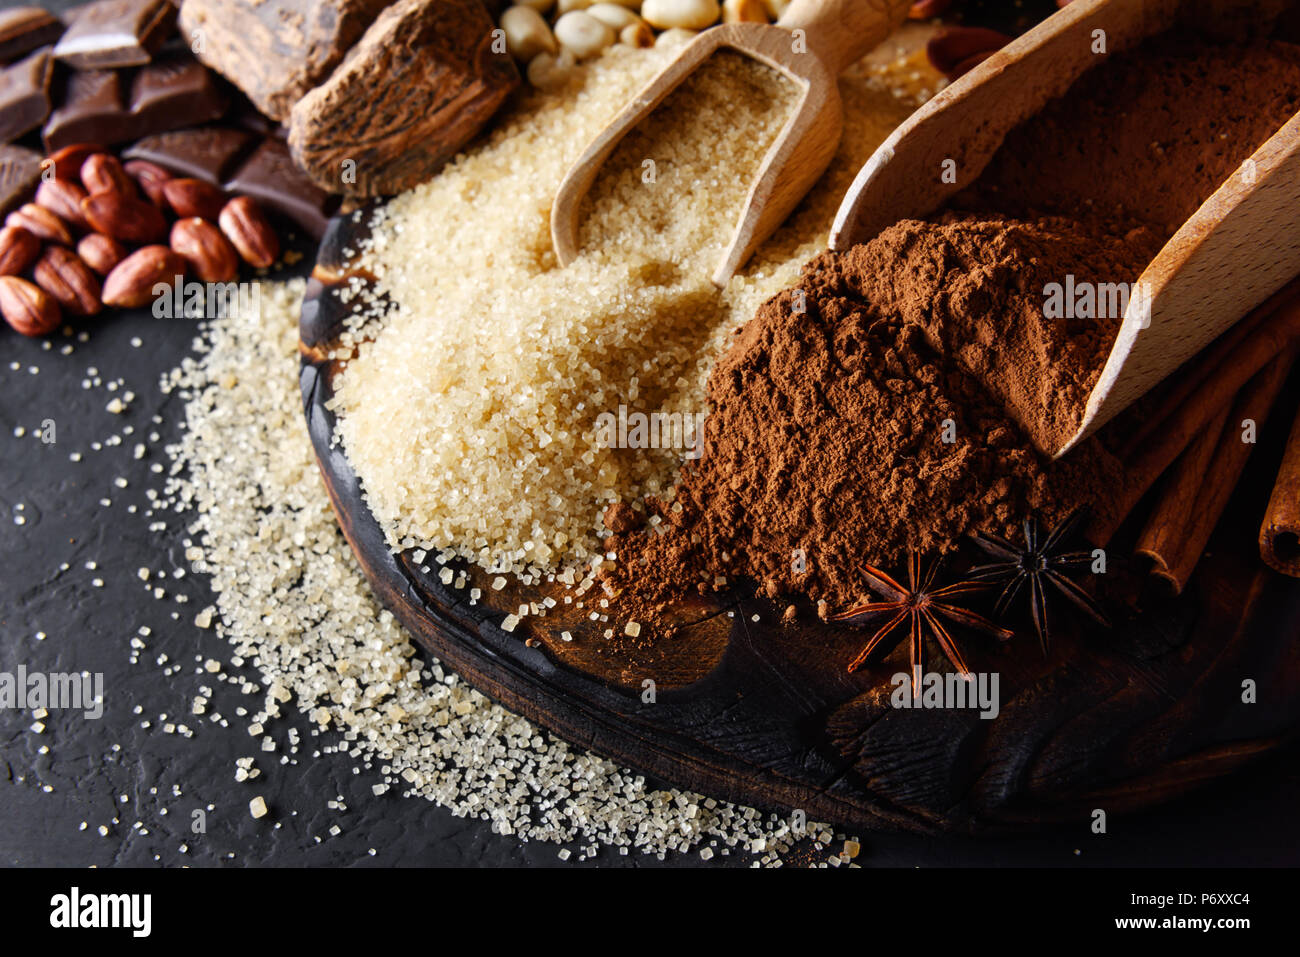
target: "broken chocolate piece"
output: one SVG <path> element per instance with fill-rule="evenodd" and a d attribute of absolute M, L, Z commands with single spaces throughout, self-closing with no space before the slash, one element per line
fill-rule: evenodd
<path fill-rule="evenodd" d="M 50 153 L 76 143 L 92 143 L 106 146 L 130 137 L 127 114 L 124 108 L 121 75 L 113 70 L 77 71 L 68 76 L 62 104 L 50 116 L 42 133 L 46 148 Z"/>
<path fill-rule="evenodd" d="M 39 182 L 41 174 L 41 155 L 35 151 L 21 147 L 4 145 L 0 147 L 0 218 L 25 202 L 30 198 Z"/>
<path fill-rule="evenodd" d="M 293 103 L 327 78 L 390 0 L 186 0 L 180 17 L 186 36 L 201 30 L 204 41 L 199 57 L 241 89 L 264 114 L 280 121 L 287 121 Z"/>
<path fill-rule="evenodd" d="M 422 182 L 459 151 L 482 127 L 520 81 L 511 57 L 492 52 L 493 24 L 479 0 L 399 0 L 383 12 L 331 77 L 292 107 L 289 142 L 295 159 L 321 189 L 358 196 L 376 196 L 394 194 Z"/>
<path fill-rule="evenodd" d="M 293 162 L 287 145 L 278 139 L 267 138 L 223 186 L 228 193 L 251 196 L 268 209 L 281 214 L 297 223 L 314 238 L 321 239 L 339 198 L 318 189 Z"/>
<path fill-rule="evenodd" d="M 174 50 L 134 74 L 128 100 L 123 71 L 75 71 L 68 77 L 63 103 L 51 116 L 44 131 L 45 145 L 51 152 L 70 144 L 86 142 L 109 146 L 182 127 L 213 121 L 224 115 L 228 99 L 214 76 L 187 52 Z"/>
<path fill-rule="evenodd" d="M 167 0 L 98 0 L 72 12 L 70 25 L 55 47 L 54 56 L 75 69 L 87 70 L 142 65 L 149 62 L 153 53 L 159 49 L 174 29 L 177 13 L 176 8 Z"/>
<path fill-rule="evenodd" d="M 51 108 L 50 91 L 53 63 L 50 53 L 47 49 L 35 52 L 23 60 L 0 70 L 0 142 L 9 142 L 40 126 L 49 114 Z"/>
<path fill-rule="evenodd" d="M 248 132 L 220 127 L 203 127 L 181 130 L 144 137 L 121 153 L 124 160 L 143 159 L 157 164 L 179 176 L 196 178 L 219 186 L 234 171 L 241 159 L 252 151 L 258 139 Z"/>
<path fill-rule="evenodd" d="M 211 122 L 224 116 L 229 102 L 213 74 L 189 53 L 177 51 L 163 54 L 137 72 L 132 83 L 130 101 L 133 138 L 163 132 L 183 126 L 195 126 Z"/>
<path fill-rule="evenodd" d="M 64 25 L 57 17 L 45 10 L 37 7 L 17 7 L 0 12 L 0 61 L 7 62 L 14 60 L 37 49 L 55 43 L 64 31 Z"/>

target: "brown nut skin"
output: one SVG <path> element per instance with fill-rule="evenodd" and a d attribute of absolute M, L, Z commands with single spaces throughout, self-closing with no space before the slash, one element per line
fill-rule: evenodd
<path fill-rule="evenodd" d="M 174 178 L 162 184 L 162 190 L 167 205 L 178 218 L 200 217 L 213 222 L 217 220 L 227 201 L 226 193 L 215 186 L 194 178 Z"/>
<path fill-rule="evenodd" d="M 81 204 L 84 217 L 93 230 L 127 243 L 147 244 L 161 241 L 167 235 L 167 223 L 160 209 L 144 200 L 117 191 L 90 194 Z"/>
<path fill-rule="evenodd" d="M 114 156 L 104 153 L 95 153 L 86 158 L 81 168 L 80 175 L 82 184 L 88 193 L 118 192 L 128 196 L 136 196 L 136 185 L 134 180 L 127 174 L 119 160 Z"/>
<path fill-rule="evenodd" d="M 278 236 L 258 204 L 249 197 L 240 196 L 233 199 L 221 210 L 218 220 L 221 230 L 235 247 L 244 261 L 257 268 L 267 268 L 275 262 L 280 250 Z"/>
<path fill-rule="evenodd" d="M 55 177 L 66 181 L 78 182 L 82 166 L 88 156 L 103 151 L 103 147 L 96 144 L 83 144 L 71 144 L 50 155 L 45 162 L 53 165 Z"/>
<path fill-rule="evenodd" d="M 204 282 L 229 282 L 238 275 L 240 260 L 234 247 L 218 228 L 206 220 L 196 216 L 179 220 L 173 225 L 170 236 L 170 247 L 185 259 L 194 275 Z"/>
<path fill-rule="evenodd" d="M 11 213 L 6 219 L 6 225 L 19 227 L 45 241 L 71 245 L 72 237 L 65 223 L 57 216 L 45 208 L 29 202 Z"/>
<path fill-rule="evenodd" d="M 89 233 L 78 242 L 76 249 L 78 255 L 92 270 L 104 277 L 127 256 L 127 250 L 121 243 L 100 233 Z"/>
<path fill-rule="evenodd" d="M 41 240 L 26 230 L 17 226 L 5 226 L 0 231 L 0 276 L 19 275 L 40 256 Z"/>
<path fill-rule="evenodd" d="M 62 318 L 58 303 L 36 285 L 20 277 L 6 276 L 0 278 L 0 314 L 14 330 L 25 336 L 36 337 L 47 335 L 59 327 Z"/>
<path fill-rule="evenodd" d="M 150 201 L 162 209 L 167 210 L 167 203 L 163 191 L 164 184 L 173 178 L 172 174 L 164 168 L 147 160 L 130 160 L 124 164 L 124 169 Z"/>
<path fill-rule="evenodd" d="M 107 306 L 127 308 L 141 307 L 156 298 L 153 290 L 156 283 L 173 283 L 177 277 L 184 275 L 187 265 L 185 259 L 167 247 L 160 245 L 149 245 L 138 250 L 127 257 L 109 273 L 103 284 L 102 301 Z"/>
<path fill-rule="evenodd" d="M 74 253 L 64 246 L 53 245 L 47 247 L 33 269 L 33 277 L 37 285 L 52 297 L 66 313 L 76 316 L 92 316 L 102 310 L 100 282 L 88 266 Z"/>
<path fill-rule="evenodd" d="M 990 55 L 1012 41 L 1010 36 L 991 29 L 979 27 L 955 27 L 935 35 L 927 42 L 926 51 L 930 63 L 951 81 L 959 76 L 963 66 L 968 70 L 976 64 L 971 60 L 978 54 Z"/>
<path fill-rule="evenodd" d="M 75 182 L 62 179 L 54 179 L 41 182 L 35 194 L 34 203 L 48 210 L 67 223 L 80 229 L 85 229 L 86 225 L 80 204 L 87 194 L 85 190 Z"/>

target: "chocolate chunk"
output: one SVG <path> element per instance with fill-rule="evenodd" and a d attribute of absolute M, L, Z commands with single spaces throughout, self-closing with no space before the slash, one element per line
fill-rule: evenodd
<path fill-rule="evenodd" d="M 153 162 L 180 176 L 197 178 L 213 184 L 221 184 L 230 176 L 242 158 L 250 154 L 258 139 L 249 132 L 221 127 L 192 128 L 145 137 L 122 152 L 123 160 L 142 159 Z"/>
<path fill-rule="evenodd" d="M 37 51 L 18 63 L 0 70 L 0 142 L 10 142 L 42 124 L 51 111 L 50 85 L 54 64 L 48 49 Z"/>
<path fill-rule="evenodd" d="M 73 12 L 70 26 L 56 45 L 54 53 L 57 58 L 73 68 L 85 70 L 142 65 L 149 62 L 152 54 L 158 50 L 173 31 L 177 14 L 176 8 L 167 0 L 97 0 Z"/>
<path fill-rule="evenodd" d="M 64 25 L 56 16 L 38 7 L 18 7 L 0 11 L 0 61 L 9 62 L 37 49 L 55 43 L 64 31 Z"/>
<path fill-rule="evenodd" d="M 187 52 L 177 51 L 162 55 L 159 59 L 135 73 L 128 96 L 125 86 L 126 71 L 74 71 L 68 78 L 62 106 L 55 110 L 44 130 L 46 149 L 53 151 L 70 144 L 86 142 L 108 146 L 186 126 L 209 122 L 223 117 L 228 99 L 214 76 Z"/>
<path fill-rule="evenodd" d="M 137 72 L 132 83 L 130 101 L 134 137 L 163 132 L 183 126 L 198 126 L 221 118 L 226 112 L 228 99 L 212 73 L 188 52 L 167 52 Z"/>
<path fill-rule="evenodd" d="M 337 206 L 337 198 L 320 189 L 294 164 L 287 145 L 278 139 L 267 138 L 223 186 L 228 193 L 251 196 L 267 209 L 280 213 L 300 225 L 305 231 L 318 240 L 322 237 L 330 217 Z"/>
<path fill-rule="evenodd" d="M 478 0 L 399 0 L 381 14 L 344 61 L 324 84 L 304 96 L 291 111 L 289 142 L 296 162 L 324 189 L 362 196 L 391 195 L 424 181 L 463 147 L 481 128 L 520 81 L 511 57 L 492 52 L 493 23 Z"/>
<path fill-rule="evenodd" d="M 46 149 L 50 152 L 78 143 L 92 143 L 106 146 L 132 137 L 124 104 L 121 74 L 111 70 L 73 72 L 67 79 L 62 104 L 50 115 L 43 132 Z"/>
<path fill-rule="evenodd" d="M 41 173 L 41 155 L 35 151 L 21 147 L 4 145 L 0 147 L 0 217 L 4 216 L 28 200 L 33 193 L 40 179 Z"/>
<path fill-rule="evenodd" d="M 181 13 L 181 26 L 187 36 L 199 30 L 205 41 L 199 58 L 239 87 L 264 114 L 279 121 L 287 121 L 292 104 L 327 78 L 390 0 L 186 0 Z"/>

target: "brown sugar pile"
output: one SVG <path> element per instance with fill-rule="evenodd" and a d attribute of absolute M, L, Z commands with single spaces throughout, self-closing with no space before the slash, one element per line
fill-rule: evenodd
<path fill-rule="evenodd" d="M 849 255 L 822 254 L 807 266 L 800 285 L 768 301 L 741 331 L 710 379 L 703 456 L 683 470 L 675 501 L 652 534 L 615 536 L 609 546 L 621 555 L 619 573 L 652 603 L 687 583 L 735 575 L 753 578 L 770 594 L 800 593 L 842 607 L 868 592 L 859 571 L 864 562 L 894 568 L 909 550 L 945 550 L 973 527 L 1008 532 L 1032 507 L 1053 516 L 1115 479 L 1116 463 L 1094 442 L 1050 470 L 1010 419 L 955 357 L 938 349 L 929 332 L 965 309 L 984 315 L 990 305 L 1020 313 L 1034 297 L 1035 270 L 1051 269 L 1051 260 L 1035 262 L 1025 248 L 1051 247 L 1052 222 L 1025 223 L 978 219 L 932 227 L 903 221 Z M 1028 269 L 1021 294 L 1007 276 Z M 628 515 L 620 510 L 607 520 L 626 531 Z M 957 284 L 944 295 L 932 295 L 930 284 Z M 917 258 L 947 265 L 918 270 Z M 1069 239 L 1059 248 L 1072 249 L 1085 240 Z"/>

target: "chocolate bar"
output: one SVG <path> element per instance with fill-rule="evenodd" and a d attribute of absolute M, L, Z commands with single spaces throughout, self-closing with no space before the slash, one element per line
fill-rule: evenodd
<path fill-rule="evenodd" d="M 54 48 L 54 56 L 72 68 L 84 70 L 145 65 L 171 34 L 175 25 L 177 10 L 168 0 L 97 0 L 71 13 L 71 23 Z"/>
<path fill-rule="evenodd" d="M 512 58 L 492 53 L 493 24 L 479 0 L 396 0 L 378 18 L 331 76 L 295 104 L 291 113 L 289 144 L 294 158 L 320 188 L 356 196 L 392 195 L 425 181 L 477 133 L 520 81 Z M 354 171 L 355 181 L 344 175 Z"/>
<path fill-rule="evenodd" d="M 0 142 L 9 142 L 38 127 L 51 112 L 50 89 L 53 65 L 49 49 L 39 50 L 17 63 L 0 70 Z"/>
<path fill-rule="evenodd" d="M 201 125 L 220 118 L 225 114 L 229 101 L 214 75 L 188 52 L 177 52 L 158 57 L 150 64 L 137 72 L 132 83 L 129 112 L 132 118 L 134 138 L 186 126 Z"/>
<path fill-rule="evenodd" d="M 311 235 L 318 239 L 323 235 L 329 219 L 338 207 L 338 198 L 320 189 L 294 164 L 288 146 L 278 138 L 267 138 L 223 185 L 228 192 L 253 197 L 268 209 L 279 213 L 298 223 Z"/>
<path fill-rule="evenodd" d="M 51 113 L 43 131 L 43 137 L 46 148 L 51 153 L 66 146 L 78 143 L 96 143 L 109 146 L 123 130 L 125 122 L 125 111 L 122 106 L 122 78 L 118 72 L 110 70 L 75 71 L 67 78 L 63 93 L 62 104 Z"/>
<path fill-rule="evenodd" d="M 221 127 L 206 127 L 165 133 L 140 140 L 123 152 L 123 158 L 148 160 L 179 176 L 192 177 L 220 186 L 228 192 L 252 197 L 268 209 L 293 220 L 310 235 L 318 239 L 322 236 L 329 219 L 338 208 L 339 197 L 318 189 L 293 163 L 286 144 L 276 136 L 259 137 L 247 131 Z"/>
<path fill-rule="evenodd" d="M 64 31 L 62 20 L 45 10 L 37 7 L 18 7 L 0 11 L 0 62 L 10 62 L 39 48 L 55 43 Z"/>
<path fill-rule="evenodd" d="M 315 86 L 326 79 L 390 0 L 186 0 L 181 13 L 181 26 L 186 36 L 200 30 L 205 42 L 199 58 L 239 87 L 265 115 L 286 122 L 293 104 Z"/>
<path fill-rule="evenodd" d="M 229 101 L 213 75 L 187 52 L 176 51 L 164 55 L 135 73 L 128 94 L 123 72 L 107 70 L 73 72 L 68 78 L 62 104 L 51 115 L 43 132 L 46 149 L 52 152 L 68 145 L 86 142 L 108 146 L 185 126 L 210 122 L 224 115 Z"/>
<path fill-rule="evenodd" d="M 180 176 L 197 178 L 213 184 L 220 184 L 234 172 L 240 161 L 256 148 L 257 138 L 249 132 L 221 127 L 203 127 L 181 130 L 144 137 L 122 152 L 123 160 L 141 159 L 153 162 Z"/>
<path fill-rule="evenodd" d="M 35 151 L 21 147 L 0 145 L 0 217 L 4 216 L 28 200 L 37 186 L 41 176 L 41 155 Z"/>

